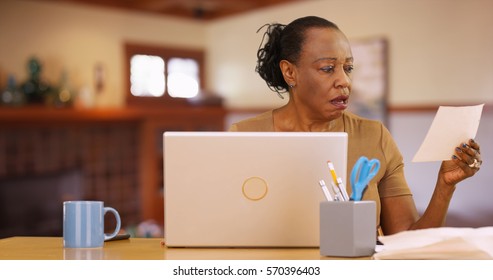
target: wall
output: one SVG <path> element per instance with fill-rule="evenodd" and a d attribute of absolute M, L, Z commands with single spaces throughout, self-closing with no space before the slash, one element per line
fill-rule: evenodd
<path fill-rule="evenodd" d="M 72 86 L 77 89 L 88 88 L 95 96 L 95 107 L 121 107 L 125 104 L 124 75 L 124 52 L 123 43 L 128 42 L 143 42 L 152 44 L 178 46 L 186 48 L 203 48 L 205 39 L 204 25 L 197 22 L 171 18 L 165 18 L 147 14 L 131 13 L 124 10 L 110 9 L 96 9 L 91 7 L 72 4 L 63 4 L 49 1 L 1 0 L 0 8 L 0 86 L 5 85 L 7 74 L 14 74 L 20 83 L 28 77 L 27 60 L 32 56 L 37 56 L 43 65 L 42 76 L 51 83 L 58 83 L 63 69 L 67 70 Z M 104 90 L 96 95 L 94 83 L 94 68 L 97 63 L 103 64 L 106 84 Z"/>
<path fill-rule="evenodd" d="M 489 29 L 493 24 L 493 0 L 474 0 L 470 1 L 456 0 L 417 0 L 413 1 L 401 0 L 310 0 L 214 22 L 208 26 L 206 35 L 209 55 L 208 65 L 209 85 L 225 96 L 230 107 L 271 107 L 284 103 L 273 93 L 267 87 L 254 71 L 256 59 L 256 53 L 262 38 L 262 32 L 255 33 L 265 23 L 278 22 L 286 24 L 298 17 L 309 15 L 318 15 L 333 21 L 342 29 L 350 40 L 355 40 L 380 36 L 387 38 L 389 42 L 390 95 L 388 100 L 392 106 L 405 105 L 422 105 L 448 103 L 457 104 L 465 103 L 493 102 L 493 38 Z"/>
<path fill-rule="evenodd" d="M 389 39 L 390 87 L 389 103 L 393 106 L 424 105 L 445 103 L 493 103 L 493 46 L 493 38 L 488 27 L 493 26 L 493 1 L 487 0 L 414 0 L 310 0 L 262 10 L 205 24 L 199 22 L 112 9 L 100 9 L 72 4 L 27 0 L 2 0 L 0 6 L 0 84 L 5 84 L 6 74 L 13 73 L 21 80 L 27 77 L 26 63 L 29 57 L 36 54 L 44 64 L 44 77 L 53 82 L 58 82 L 63 68 L 68 71 L 75 88 L 88 87 L 94 91 L 94 68 L 96 63 L 102 63 L 106 71 L 106 86 L 103 92 L 96 96 L 96 106 L 124 106 L 123 42 L 129 41 L 166 44 L 188 48 L 207 48 L 207 75 L 208 89 L 224 96 L 227 106 L 233 108 L 245 108 L 272 107 L 285 103 L 274 94 L 270 92 L 263 81 L 255 73 L 256 52 L 263 34 L 255 31 L 264 24 L 275 21 L 286 24 L 297 17 L 314 14 L 335 21 L 352 41 L 381 35 Z"/>

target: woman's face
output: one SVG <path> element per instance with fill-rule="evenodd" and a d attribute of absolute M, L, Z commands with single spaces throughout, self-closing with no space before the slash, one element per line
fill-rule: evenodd
<path fill-rule="evenodd" d="M 349 94 L 351 90 L 351 74 L 353 67 L 353 59 L 349 42 L 342 32 L 329 28 L 312 28 L 307 30 L 305 34 L 306 38 L 301 52 L 299 60 L 295 67 L 295 88 L 291 95 L 299 109 L 306 111 L 310 117 L 315 121 L 322 121 L 331 120 L 340 117 L 342 113 L 347 107 Z"/>

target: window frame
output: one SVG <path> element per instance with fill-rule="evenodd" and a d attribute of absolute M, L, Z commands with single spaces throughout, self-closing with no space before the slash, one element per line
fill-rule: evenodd
<path fill-rule="evenodd" d="M 197 49 L 183 48 L 153 45 L 128 42 L 124 44 L 125 52 L 125 72 L 124 76 L 125 80 L 126 102 L 127 106 L 138 106 L 142 105 L 147 106 L 153 106 L 157 105 L 162 106 L 166 106 L 189 105 L 188 98 L 177 98 L 169 96 L 167 89 L 168 85 L 168 81 L 166 81 L 165 93 L 161 97 L 143 96 L 133 96 L 130 89 L 131 84 L 130 79 L 130 63 L 132 56 L 138 54 L 158 56 L 165 60 L 165 80 L 167 77 L 167 72 L 168 62 L 170 58 L 190 58 L 197 61 L 199 68 L 199 90 L 204 89 L 205 85 L 205 69 L 204 60 L 205 54 L 203 50 Z"/>

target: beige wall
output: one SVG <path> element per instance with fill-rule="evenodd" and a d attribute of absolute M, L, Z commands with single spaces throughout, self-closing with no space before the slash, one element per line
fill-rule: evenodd
<path fill-rule="evenodd" d="M 210 56 L 209 65 L 211 84 L 221 93 L 228 97 L 230 106 L 238 107 L 249 106 L 270 106 L 281 103 L 254 71 L 257 49 L 263 35 L 254 33 L 261 25 L 275 21 L 286 24 L 296 18 L 307 15 L 318 15 L 333 21 L 344 31 L 350 40 L 355 40 L 383 36 L 389 40 L 390 91 L 389 100 L 391 105 L 397 106 L 439 104 L 447 103 L 468 104 L 483 102 L 493 103 L 493 36 L 490 31 L 493 24 L 493 0 L 352 0 L 308 0 L 298 4 L 293 4 L 216 22 L 209 25 L 207 37 Z"/>
<path fill-rule="evenodd" d="M 283 103 L 254 72 L 256 53 L 262 36 L 255 31 L 265 23 L 275 21 L 287 23 L 298 17 L 312 14 L 325 17 L 336 22 L 351 40 L 383 36 L 389 40 L 390 46 L 390 104 L 400 106 L 451 103 L 493 103 L 493 38 L 491 34 L 493 1 L 487 0 L 350 0 L 311 0 L 264 10 L 205 24 L 198 22 L 111 9 L 97 9 L 85 6 L 28 0 L 1 0 L 0 5 L 0 84 L 5 84 L 6 75 L 13 72 L 21 81 L 27 77 L 26 63 L 29 56 L 36 55 L 43 61 L 45 78 L 57 83 L 63 68 L 68 71 L 73 85 L 78 88 L 87 87 L 93 89 L 93 71 L 95 63 L 102 63 L 106 70 L 106 89 L 96 97 L 96 106 L 122 106 L 124 102 L 123 43 L 129 41 L 197 48 L 206 47 L 208 68 L 207 75 L 208 89 L 218 93 L 225 97 L 227 105 L 231 107 L 273 107 Z"/>
<path fill-rule="evenodd" d="M 53 84 L 59 81 L 62 69 L 66 69 L 75 88 L 90 87 L 94 94 L 94 67 L 96 63 L 102 63 L 106 71 L 106 88 L 95 97 L 96 106 L 105 107 L 116 107 L 124 105 L 124 53 L 123 44 L 127 41 L 163 45 L 182 46 L 188 48 L 203 48 L 205 39 L 205 25 L 196 22 L 172 18 L 166 18 L 145 14 L 127 12 L 122 10 L 106 9 L 96 9 L 79 5 L 19 0 L 1 0 L 0 5 L 0 66 L 1 84 L 5 84 L 6 74 L 13 73 L 21 81 L 27 78 L 26 62 L 33 55 L 38 56 L 43 64 L 43 76 Z"/>

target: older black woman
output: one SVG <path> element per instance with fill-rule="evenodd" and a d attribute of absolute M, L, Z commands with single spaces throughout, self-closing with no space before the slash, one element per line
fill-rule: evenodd
<path fill-rule="evenodd" d="M 268 87 L 282 96 L 287 92 L 289 99 L 286 105 L 232 125 L 229 131 L 320 132 L 348 132 L 348 166 L 353 166 L 360 156 L 379 159 L 381 164 L 379 172 L 370 183 L 362 200 L 375 200 L 377 207 L 377 228 L 381 228 L 384 234 L 391 234 L 406 230 L 439 227 L 444 225 L 448 207 L 458 183 L 478 172 L 482 163 L 479 144 L 471 139 L 466 139 L 451 154 L 450 160 L 443 161 L 439 170 L 434 192 L 424 213 L 420 216 L 416 208 L 412 193 L 405 179 L 403 157 L 387 128 L 381 122 L 363 118 L 346 111 L 350 100 L 352 80 L 353 58 L 349 41 L 337 25 L 323 18 L 312 16 L 308 16 L 295 20 L 287 25 L 275 23 L 266 25 L 266 30 L 263 41 L 257 53 L 258 60 L 256 70 L 266 82 Z"/>

